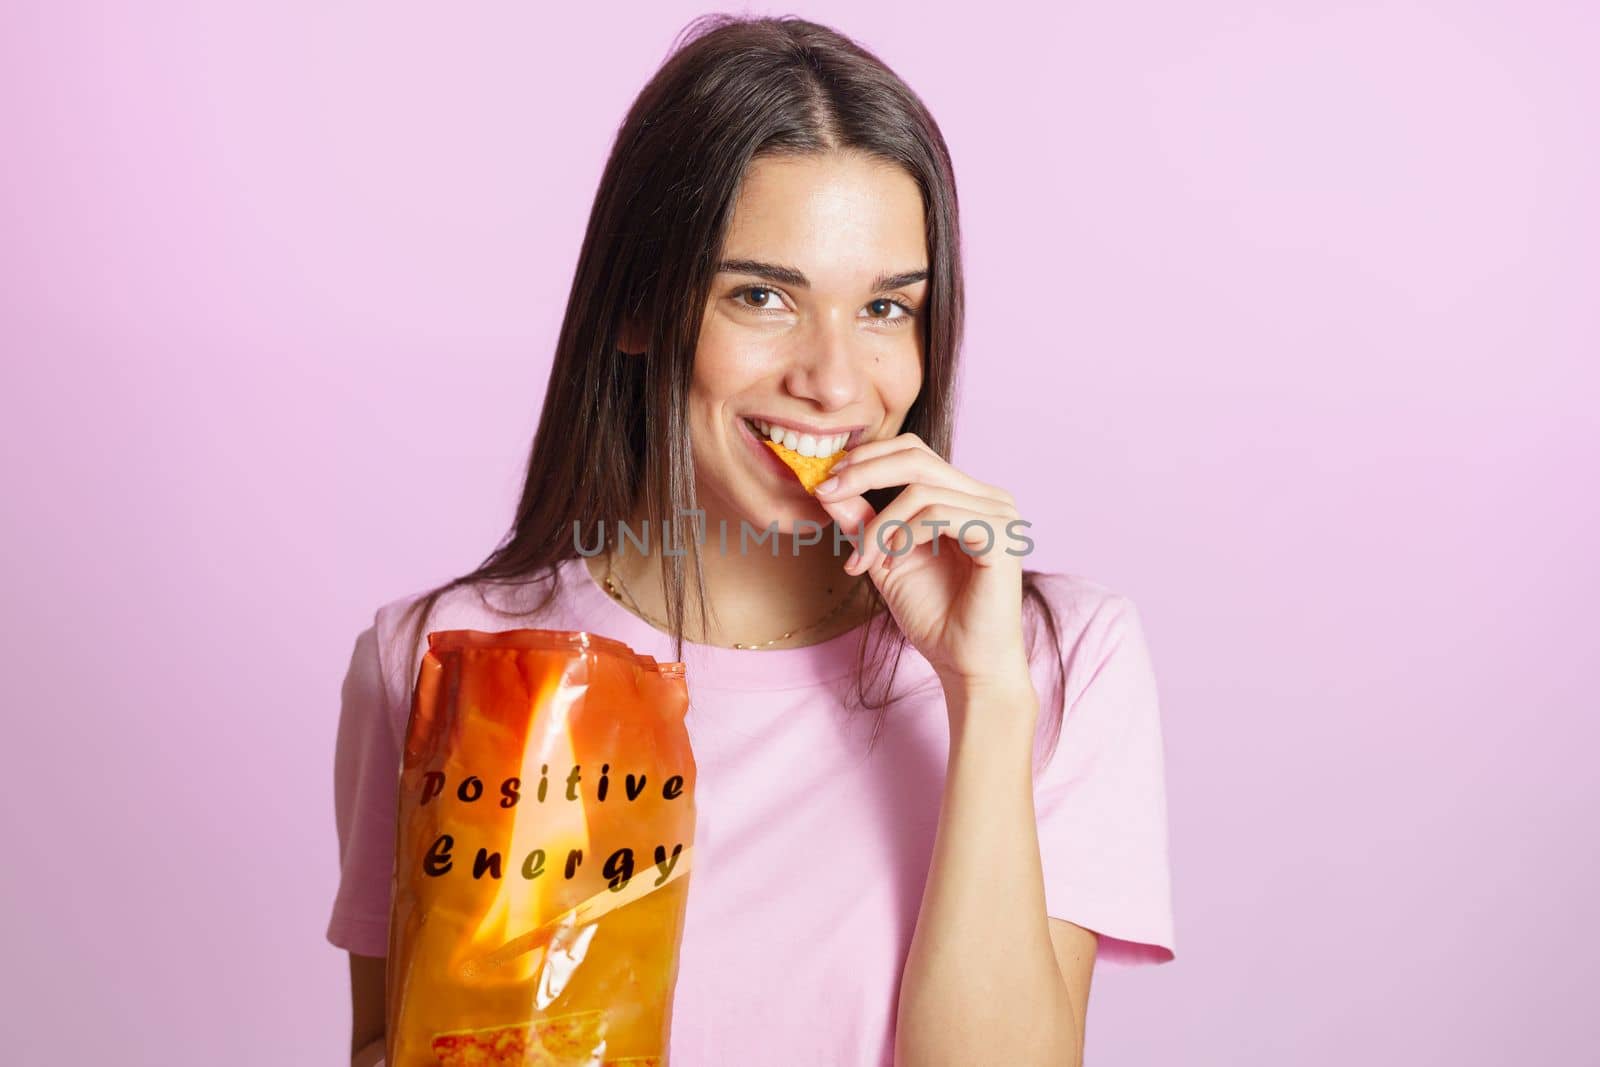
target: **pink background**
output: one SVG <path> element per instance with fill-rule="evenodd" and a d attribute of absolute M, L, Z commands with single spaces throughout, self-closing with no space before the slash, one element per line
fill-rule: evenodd
<path fill-rule="evenodd" d="M 1600 20 L 1585 4 L 1169 4 L 970 9 L 811 3 L 791 8 L 857 35 L 927 100 L 954 149 L 963 207 L 972 309 L 956 465 L 1013 489 L 1035 526 L 1036 566 L 1085 574 L 1133 597 L 1144 614 L 1164 696 L 1179 959 L 1163 969 L 1100 973 L 1090 1006 L 1090 1064 L 1569 1063 L 1596 1044 L 1596 784 L 1597 304 L 1600 269 L 1593 58 Z M 339 1063 L 347 1040 L 346 957 L 321 940 L 337 879 L 330 769 L 340 682 L 354 638 L 378 604 L 468 569 L 509 521 L 575 256 L 605 152 L 625 108 L 698 6 L 651 2 L 536 11 L 534 4 L 88 4 L 38 0 L 0 13 L 0 286 L 8 661 L 2 1040 L 10 1063 L 140 1063 L 235 1064 Z"/>

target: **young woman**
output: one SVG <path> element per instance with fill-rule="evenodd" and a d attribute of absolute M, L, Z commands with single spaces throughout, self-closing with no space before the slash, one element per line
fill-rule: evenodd
<path fill-rule="evenodd" d="M 1028 539 L 1011 490 L 972 477 L 948 461 L 963 295 L 955 182 L 943 137 L 917 97 L 877 59 L 837 33 L 801 19 L 702 19 L 641 94 L 621 127 L 593 206 L 513 527 L 480 567 L 442 587 L 385 604 L 358 640 L 343 695 L 336 773 L 342 879 L 327 937 L 351 953 L 356 1064 L 380 1061 L 397 763 L 426 631 L 528 627 L 592 630 L 688 668 L 699 820 L 671 1031 L 671 1062 L 679 1066 L 1081 1063 L 1093 963 L 1164 962 L 1173 958 L 1162 747 L 1155 682 L 1138 615 L 1129 599 L 1085 578 L 1024 570 Z M 762 438 L 811 454 L 850 453 L 812 497 Z"/>

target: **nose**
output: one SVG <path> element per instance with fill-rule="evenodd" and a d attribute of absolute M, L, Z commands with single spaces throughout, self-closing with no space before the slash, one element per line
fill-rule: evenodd
<path fill-rule="evenodd" d="M 786 390 L 795 396 L 813 401 L 822 411 L 833 411 L 847 407 L 861 397 L 866 387 L 866 365 L 859 350 L 853 323 L 813 320 L 813 327 L 805 337 L 797 338 L 796 354 L 790 363 L 784 382 Z"/>

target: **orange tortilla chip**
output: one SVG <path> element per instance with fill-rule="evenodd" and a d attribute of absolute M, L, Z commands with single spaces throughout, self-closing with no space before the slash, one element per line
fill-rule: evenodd
<path fill-rule="evenodd" d="M 828 478 L 833 465 L 849 453 L 843 450 L 832 455 L 823 457 L 809 457 L 805 456 L 767 438 L 763 443 L 776 453 L 783 462 L 792 469 L 803 486 L 809 494 L 815 495 L 816 487 Z"/>

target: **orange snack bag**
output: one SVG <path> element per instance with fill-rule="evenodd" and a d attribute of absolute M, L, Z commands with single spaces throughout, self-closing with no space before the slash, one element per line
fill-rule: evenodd
<path fill-rule="evenodd" d="M 580 631 L 523 629 L 495 633 L 461 630 L 430 632 L 413 698 L 399 786 L 395 883 L 389 942 L 387 1008 L 387 1067 L 604 1067 L 665 1067 L 692 853 L 695 769 L 684 719 L 688 702 L 683 663 L 659 663 L 612 639 Z"/>

